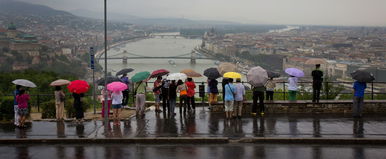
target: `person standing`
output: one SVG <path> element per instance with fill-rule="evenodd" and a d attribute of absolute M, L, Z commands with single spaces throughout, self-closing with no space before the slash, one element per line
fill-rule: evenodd
<path fill-rule="evenodd" d="M 162 103 L 164 116 L 166 115 L 166 112 L 169 116 L 170 114 L 170 104 L 168 100 L 169 88 L 169 81 L 165 79 L 163 81 L 162 79 L 161 95 L 162 99 Z"/>
<path fill-rule="evenodd" d="M 239 77 L 238 79 L 236 79 L 235 89 L 236 88 L 235 94 L 236 92 L 235 99 L 235 108 L 233 113 L 234 117 L 236 117 L 240 119 L 241 119 L 242 113 L 243 102 L 245 98 L 245 88 L 243 84 L 242 85 L 241 80 Z"/>
<path fill-rule="evenodd" d="M 175 115 L 175 110 L 174 112 L 176 104 L 177 92 L 177 86 L 175 80 L 172 80 L 169 86 L 169 96 L 170 110 L 171 114 L 170 112 L 170 117 L 174 117 Z"/>
<path fill-rule="evenodd" d="M 24 89 L 21 89 L 19 93 L 16 97 L 17 102 L 18 104 L 18 108 L 19 122 L 18 126 L 23 127 L 25 127 L 25 121 L 28 114 L 28 102 L 30 98 L 30 97 L 26 92 Z"/>
<path fill-rule="evenodd" d="M 122 92 L 118 91 L 117 92 L 113 92 L 111 95 L 112 100 L 113 116 L 113 121 L 114 119 L 113 125 L 120 125 L 120 114 L 122 106 L 122 102 L 123 96 Z"/>
<path fill-rule="evenodd" d="M 184 110 L 184 114 L 186 114 L 187 100 L 187 88 L 185 84 L 182 80 L 178 80 L 177 85 L 178 85 L 177 89 L 180 94 L 179 99 L 180 97 L 180 102 L 179 100 L 180 106 L 180 116 L 182 113 L 182 107 Z"/>
<path fill-rule="evenodd" d="M 195 111 L 195 90 L 196 86 L 192 78 L 187 78 L 187 81 L 185 82 L 187 87 L 188 104 L 188 108 L 189 110 L 193 110 L 194 113 Z"/>
<path fill-rule="evenodd" d="M 124 83 L 128 86 L 126 90 L 122 91 L 123 98 L 122 101 L 123 108 L 128 108 L 129 94 L 130 83 L 131 83 L 128 77 L 127 78 L 127 74 L 126 73 L 122 75 L 121 80 Z"/>
<path fill-rule="evenodd" d="M 136 100 L 136 111 L 137 117 L 143 117 L 144 115 L 145 106 L 146 98 L 145 93 L 146 95 L 146 82 L 144 81 L 140 81 L 135 84 Z"/>
<path fill-rule="evenodd" d="M 16 99 L 17 95 L 19 95 L 21 87 L 20 85 L 16 85 L 16 88 L 12 93 L 14 97 L 14 124 L 15 126 L 19 126 L 19 120 L 18 107 L 18 103 Z"/>
<path fill-rule="evenodd" d="M 219 82 L 215 79 L 208 79 L 209 95 L 209 101 L 208 101 L 210 106 L 217 103 L 217 96 L 219 92 L 217 87 L 218 83 Z"/>
<path fill-rule="evenodd" d="M 353 85 L 354 92 L 353 103 L 353 117 L 362 117 L 362 111 L 364 103 L 364 94 L 365 90 L 367 87 L 366 83 L 364 82 L 355 81 Z"/>
<path fill-rule="evenodd" d="M 104 87 L 101 91 L 101 95 L 100 98 L 102 105 L 102 109 L 101 114 L 102 118 L 104 118 L 105 112 L 105 90 Z M 108 99 L 107 104 L 107 116 L 109 117 L 111 107 L 112 103 L 111 95 L 111 91 L 107 90 L 106 93 L 107 91 L 107 101 Z"/>
<path fill-rule="evenodd" d="M 78 123 L 83 122 L 84 114 L 82 105 L 81 98 L 85 96 L 84 95 L 83 93 L 79 94 L 77 93 L 73 93 L 72 95 L 74 99 L 73 105 L 75 109 L 76 113 L 75 114 L 76 119 Z"/>
<path fill-rule="evenodd" d="M 159 75 L 154 83 L 153 92 L 155 100 L 155 108 L 156 106 L 155 112 L 158 113 L 162 112 L 160 108 L 160 99 L 161 101 L 160 97 L 162 84 L 162 77 L 160 76 Z"/>
<path fill-rule="evenodd" d="M 253 92 L 253 100 L 252 111 L 252 115 L 256 115 L 258 111 L 256 110 L 258 109 L 257 105 L 257 101 L 259 101 L 259 112 L 261 116 L 263 116 L 265 112 L 264 97 L 265 87 L 263 86 L 255 86 L 252 88 Z"/>
<path fill-rule="evenodd" d="M 311 74 L 312 74 L 313 80 L 313 97 L 312 102 L 314 103 L 316 103 L 314 102 L 319 103 L 320 95 L 320 91 L 322 87 L 323 77 L 323 73 L 320 69 L 320 64 L 316 64 L 315 66 L 316 66 L 315 70 L 313 70 Z"/>
<path fill-rule="evenodd" d="M 234 85 L 233 84 L 233 79 L 231 78 L 229 79 L 228 80 L 228 84 L 225 85 L 225 91 L 224 89 L 225 95 L 225 100 L 224 98 L 225 104 L 225 111 L 226 119 L 231 119 L 232 117 L 233 108 L 235 97 L 236 89 Z"/>
<path fill-rule="evenodd" d="M 289 87 L 288 85 L 289 94 L 289 98 L 288 96 L 289 101 L 296 101 L 296 96 L 298 88 L 297 84 L 298 82 L 298 78 L 294 76 L 290 76 L 288 79 Z"/>
<path fill-rule="evenodd" d="M 55 97 L 56 114 L 56 118 L 59 122 L 59 120 L 64 120 L 64 105 L 65 95 L 60 86 L 56 86 L 55 89 L 55 93 L 54 91 Z"/>
<path fill-rule="evenodd" d="M 271 77 L 272 78 L 268 79 L 267 83 L 265 84 L 266 88 L 266 100 L 273 101 L 273 98 L 274 90 L 276 86 L 276 82 L 272 80 L 274 79 Z"/>

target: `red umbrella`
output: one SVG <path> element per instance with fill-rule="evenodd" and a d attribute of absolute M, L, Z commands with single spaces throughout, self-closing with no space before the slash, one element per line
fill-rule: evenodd
<path fill-rule="evenodd" d="M 165 75 L 169 73 L 169 71 L 164 69 L 159 69 L 154 71 L 153 71 L 151 75 L 150 74 L 150 78 L 155 78 L 156 77 Z"/>
<path fill-rule="evenodd" d="M 76 93 L 78 94 L 87 92 L 90 87 L 88 83 L 86 81 L 80 80 L 73 80 L 75 81 L 71 81 L 67 87 L 71 93 Z"/>

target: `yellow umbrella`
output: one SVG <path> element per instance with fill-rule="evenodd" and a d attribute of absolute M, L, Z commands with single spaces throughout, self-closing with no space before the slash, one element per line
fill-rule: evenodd
<path fill-rule="evenodd" d="M 237 78 L 235 79 L 240 78 L 241 78 L 241 74 L 240 74 L 236 72 L 228 72 L 224 74 L 223 77 L 226 78 Z"/>

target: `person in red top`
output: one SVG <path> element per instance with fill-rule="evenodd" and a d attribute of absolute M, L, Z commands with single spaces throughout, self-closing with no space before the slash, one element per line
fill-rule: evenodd
<path fill-rule="evenodd" d="M 191 110 L 192 107 L 193 111 L 195 111 L 195 99 L 194 94 L 195 96 L 195 90 L 196 86 L 192 78 L 187 78 L 187 81 L 185 83 L 188 89 L 187 91 L 188 103 L 187 101 L 188 106 L 188 110 Z"/>
<path fill-rule="evenodd" d="M 18 95 L 17 94 L 16 98 L 18 105 L 18 113 L 20 117 L 19 120 L 19 126 L 21 127 L 25 127 L 24 122 L 25 124 L 26 117 L 28 114 L 28 102 L 30 98 L 30 96 L 26 93 L 24 89 L 22 89 Z"/>

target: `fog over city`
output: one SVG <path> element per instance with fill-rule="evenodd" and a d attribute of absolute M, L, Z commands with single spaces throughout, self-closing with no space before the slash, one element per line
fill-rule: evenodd
<path fill-rule="evenodd" d="M 237 1 L 233 0 L 194 0 L 189 1 L 183 0 L 109 0 L 108 5 L 108 13 L 118 13 L 122 15 L 132 16 L 146 18 L 183 18 L 195 20 L 213 20 L 234 22 L 252 24 L 281 24 L 328 25 L 369 26 L 386 26 L 386 0 L 275 0 L 271 1 L 263 0 L 241 0 Z M 103 4 L 103 0 L 21 0 L 26 2 L 45 5 L 61 10 L 96 13 L 102 18 Z"/>

